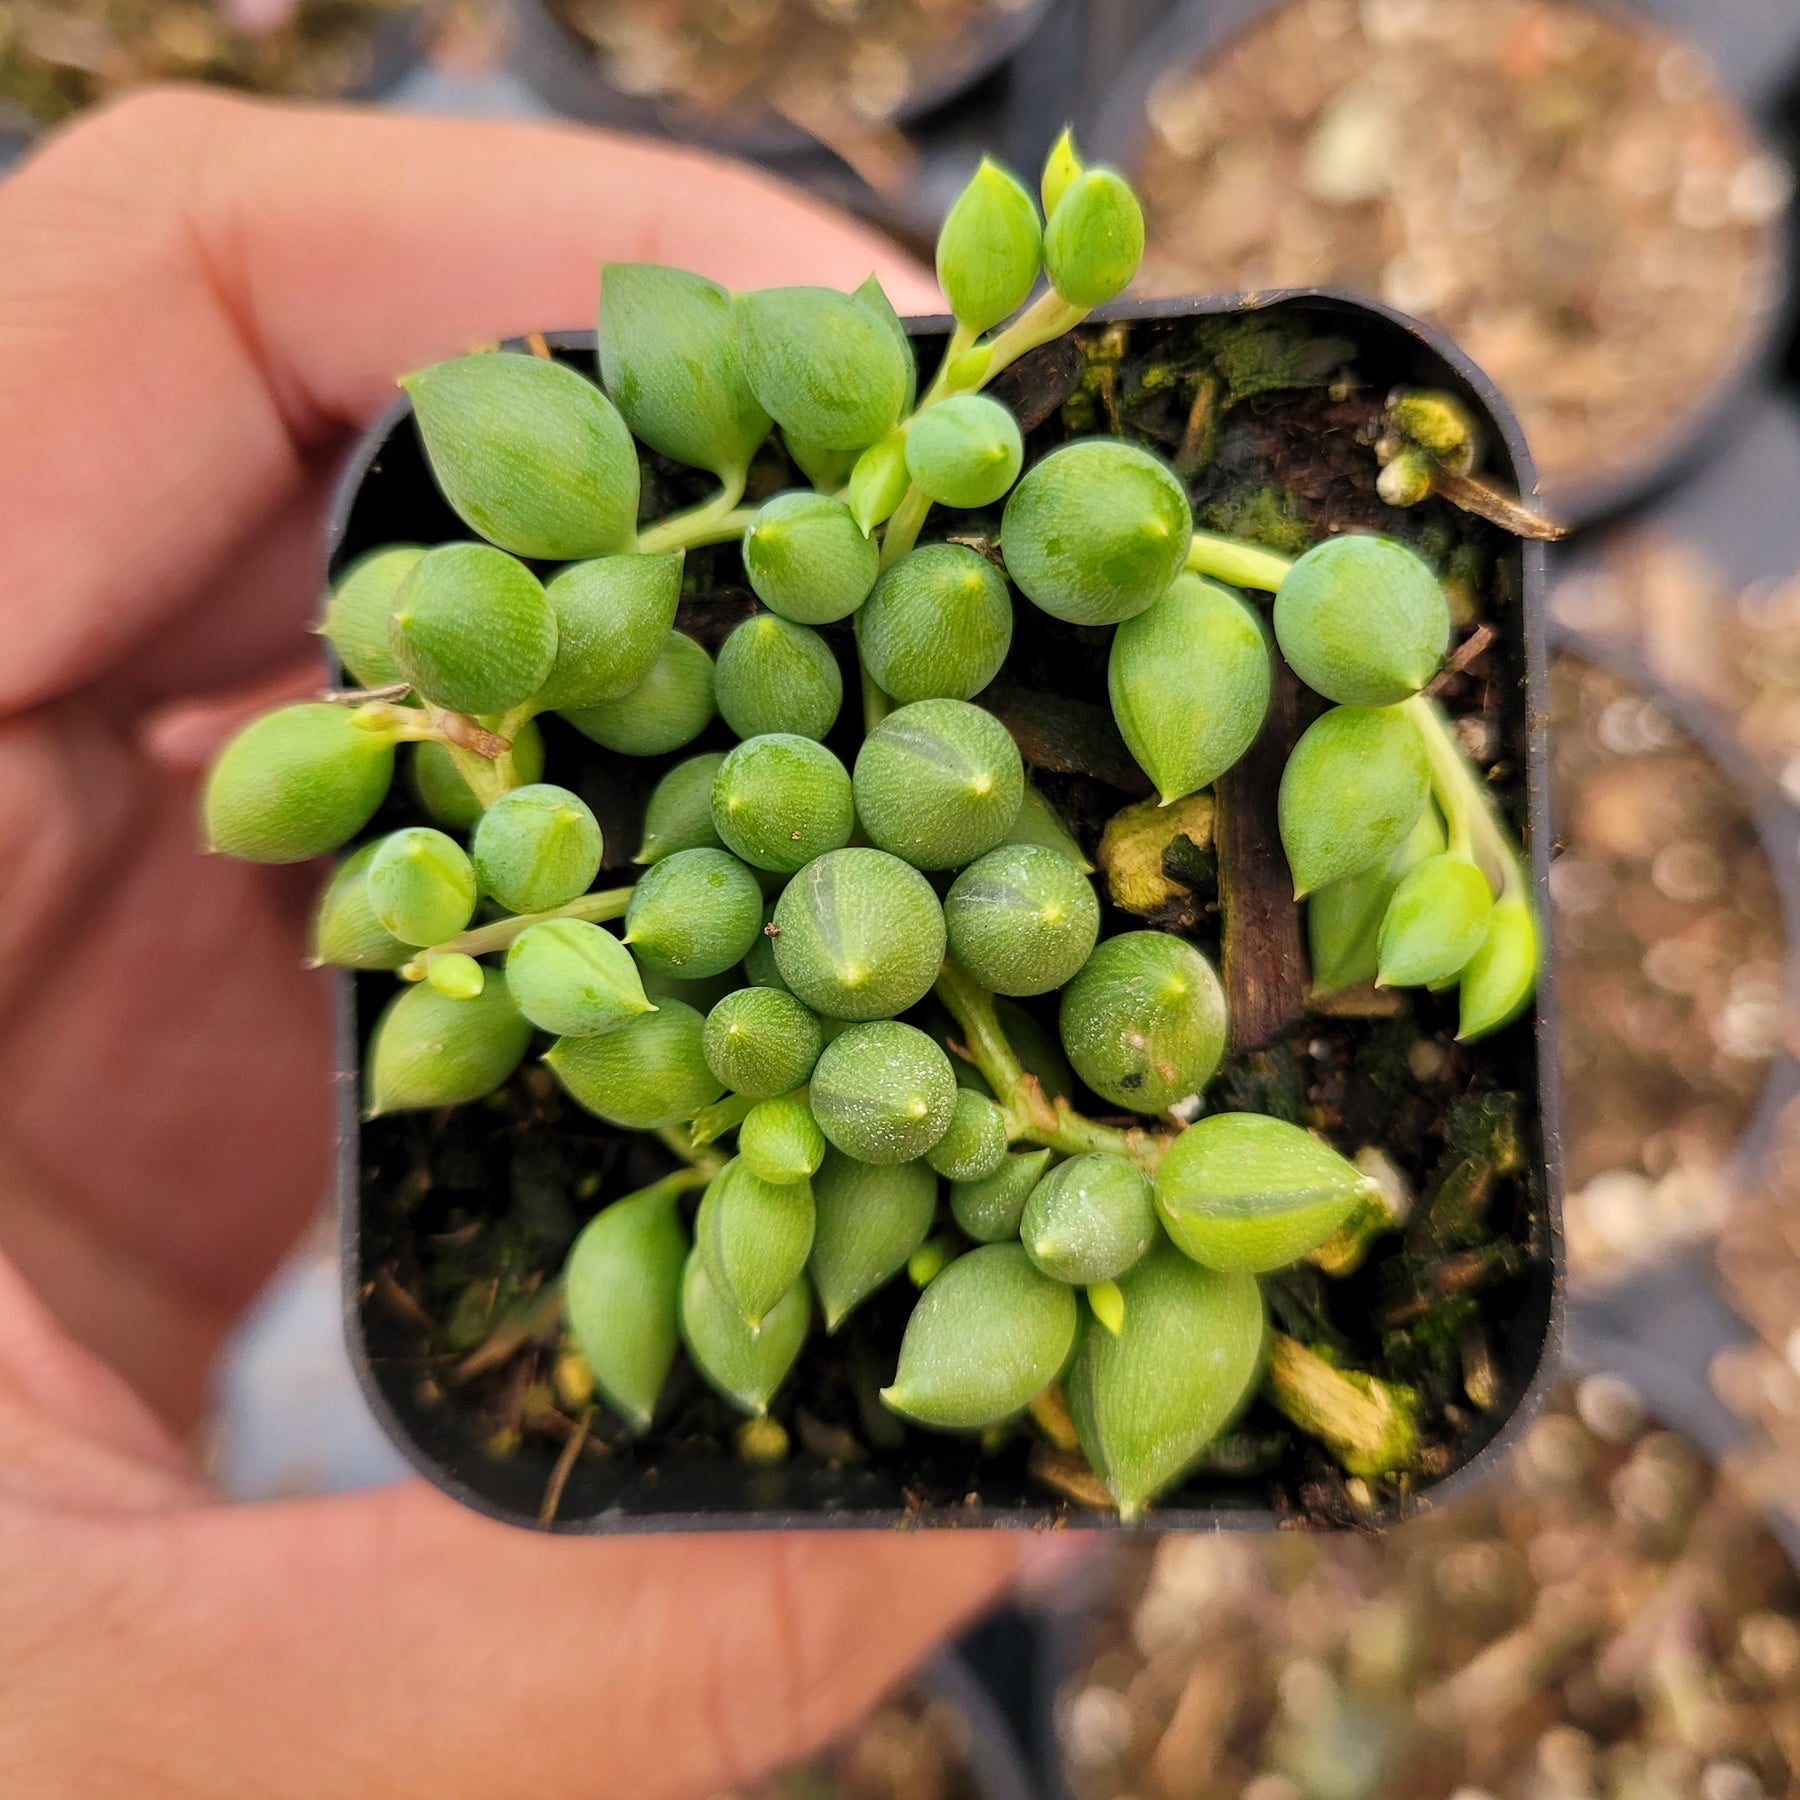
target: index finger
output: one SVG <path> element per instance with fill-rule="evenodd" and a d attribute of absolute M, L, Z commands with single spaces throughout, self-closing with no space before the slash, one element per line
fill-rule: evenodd
<path fill-rule="evenodd" d="M 756 172 L 690 151 L 590 131 L 289 108 L 171 91 L 141 96 L 98 115 L 47 147 L 0 190 L 0 711 L 28 706 L 96 678 L 240 552 L 245 536 L 316 482 L 317 466 L 388 401 L 395 374 L 484 340 L 591 321 L 602 259 L 675 262 L 737 287 L 781 281 L 854 285 L 876 268 L 901 311 L 931 307 L 934 287 L 888 245 Z"/>

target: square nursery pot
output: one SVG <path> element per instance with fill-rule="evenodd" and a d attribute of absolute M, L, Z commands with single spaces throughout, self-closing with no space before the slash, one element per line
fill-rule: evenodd
<path fill-rule="evenodd" d="M 680 1359 L 650 1437 L 635 1444 L 596 1413 L 600 1436 L 565 1456 L 572 1429 L 549 1405 L 557 1340 L 553 1276 L 596 1195 L 629 1192 L 675 1165 L 656 1137 L 618 1132 L 559 1100 L 547 1072 L 530 1059 L 501 1093 L 471 1107 L 358 1122 L 360 1051 L 393 977 L 339 975 L 339 1187 L 346 1328 L 364 1392 L 381 1423 L 422 1475 L 462 1502 L 506 1521 L 573 1533 L 758 1528 L 1033 1527 L 1116 1524 L 1116 1514 L 1075 1503 L 1078 1483 L 1030 1426 L 994 1445 L 905 1427 L 878 1406 L 913 1293 L 903 1275 L 828 1338 L 816 1329 L 772 1410 L 788 1429 L 792 1452 L 774 1467 L 741 1459 L 733 1415 Z M 1305 1010 L 1300 924 L 1274 824 L 1274 790 L 1287 748 L 1318 704 L 1282 671 L 1264 736 L 1227 780 L 1222 851 L 1229 904 L 1218 906 L 1204 857 L 1186 862 L 1166 923 L 1224 960 L 1234 1047 L 1207 1093 L 1214 1107 L 1325 1108 L 1341 1148 L 1380 1143 L 1419 1196 L 1411 1224 L 1329 1292 L 1329 1314 L 1358 1366 L 1417 1383 L 1426 1396 L 1425 1465 L 1406 1485 L 1356 1483 L 1259 1399 L 1232 1437 L 1148 1514 L 1151 1524 L 1176 1529 L 1383 1524 L 1478 1481 L 1535 1408 L 1556 1357 L 1563 1289 L 1551 975 L 1543 969 L 1534 1010 L 1488 1040 L 1457 1047 L 1450 1007 L 1421 993 L 1396 1018 Z M 1385 395 L 1402 382 L 1453 390 L 1482 422 L 1490 473 L 1530 495 L 1534 476 L 1518 426 L 1494 388 L 1448 343 L 1404 316 L 1327 291 L 1117 305 L 1011 368 L 992 390 L 1020 416 L 1031 461 L 1069 436 L 1124 427 L 1188 470 L 1199 524 L 1246 535 L 1376 528 L 1410 538 L 1473 574 L 1493 637 L 1442 695 L 1454 715 L 1477 714 L 1491 784 L 1529 853 L 1540 916 L 1549 917 L 1543 553 L 1433 499 L 1402 513 L 1375 498 L 1372 442 Z M 1067 627 L 1021 602 L 1008 666 L 981 699 L 1008 722 L 1039 782 L 1092 853 L 1104 820 L 1148 791 L 1105 711 L 1105 635 Z M 403 400 L 369 432 L 344 475 L 329 530 L 332 571 L 377 544 L 467 536 L 433 486 Z M 546 719 L 552 770 L 599 812 L 612 868 L 634 851 L 644 796 L 673 760 L 730 741 L 721 724 L 670 758 L 618 758 Z M 714 645 L 752 606 L 734 545 L 691 553 L 680 626 Z M 1446 1148 L 1483 1094 L 1511 1096 L 1514 1153 L 1497 1173 L 1486 1149 Z M 644 452 L 646 507 L 658 513 L 699 498 L 709 480 Z M 1324 1282 L 1306 1267 L 1267 1283 L 1277 1324 L 1321 1304 Z M 797 483 L 773 443 L 753 473 L 753 496 Z M 592 332 L 551 337 L 557 357 L 591 367 Z M 928 368 L 945 338 L 947 320 L 909 326 Z M 958 517 L 959 535 L 997 531 L 998 511 Z M 830 626 L 836 644 L 856 688 L 849 630 Z M 376 826 L 402 822 L 404 782 Z M 1108 907 L 1105 932 L 1144 923 Z"/>

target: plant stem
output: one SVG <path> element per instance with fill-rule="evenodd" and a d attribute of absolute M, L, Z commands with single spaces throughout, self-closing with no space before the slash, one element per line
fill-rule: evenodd
<path fill-rule="evenodd" d="M 884 571 L 913 548 L 931 509 L 931 502 L 917 485 L 912 484 L 888 523 L 882 542 L 880 567 Z"/>
<path fill-rule="evenodd" d="M 947 344 L 934 379 L 915 406 L 915 415 L 949 395 L 949 368 L 961 354 L 973 346 L 978 334 L 958 321 Z"/>
<path fill-rule="evenodd" d="M 1417 1396 L 1411 1388 L 1353 1371 L 1340 1371 L 1292 1337 L 1272 1331 L 1265 1383 L 1271 1402 L 1298 1427 L 1327 1445 L 1349 1474 L 1367 1477 L 1402 1472 L 1411 1467 L 1418 1453 Z"/>
<path fill-rule="evenodd" d="M 506 948 L 527 929 L 539 923 L 559 919 L 573 919 L 596 923 L 623 917 L 633 891 L 630 887 L 587 894 L 561 907 L 541 912 L 507 917 L 467 931 L 447 941 L 425 949 L 398 971 L 402 979 L 422 980 L 431 961 L 443 955 L 462 954 L 476 957 Z"/>
<path fill-rule="evenodd" d="M 1493 887 L 1497 898 L 1525 898 L 1527 887 L 1522 863 L 1487 788 L 1458 745 L 1445 713 L 1436 703 L 1420 693 L 1401 703 L 1420 733 L 1427 756 L 1433 790 L 1449 827 L 1452 848 L 1464 844 Z"/>
<path fill-rule="evenodd" d="M 1009 1138 L 1030 1141 L 1071 1155 L 1100 1150 L 1126 1157 L 1153 1173 L 1172 1138 L 1137 1127 L 1121 1129 L 1100 1124 L 1075 1111 L 1064 1098 L 1047 1098 L 1037 1078 L 1022 1067 L 999 1022 L 991 994 L 972 981 L 953 961 L 945 960 L 935 990 L 965 1034 L 967 1054 L 984 1077 L 1007 1118 Z"/>
<path fill-rule="evenodd" d="M 1187 569 L 1233 585 L 1273 592 L 1293 565 L 1293 560 L 1255 544 L 1222 534 L 1195 530 L 1186 561 Z"/>
<path fill-rule="evenodd" d="M 991 356 L 977 387 L 984 386 L 1011 364 L 1029 352 L 1066 334 L 1087 318 L 1089 309 L 1074 306 L 1051 288 L 990 342 Z"/>
<path fill-rule="evenodd" d="M 756 510 L 737 506 L 743 494 L 747 471 L 739 470 L 722 474 L 720 490 L 707 500 L 645 528 L 639 533 L 636 548 L 641 553 L 665 552 L 727 541 L 741 534 Z"/>
<path fill-rule="evenodd" d="M 881 723 L 892 709 L 891 699 L 880 687 L 869 670 L 863 655 L 861 632 L 861 614 L 860 608 L 852 623 L 860 678 L 865 737 Z"/>
<path fill-rule="evenodd" d="M 649 1193 L 665 1187 L 671 1196 L 709 1182 L 724 1165 L 725 1159 L 715 1151 L 695 1144 L 687 1128 L 679 1125 L 661 1127 L 656 1134 L 670 1150 L 690 1166 L 673 1172 L 641 1192 Z"/>
<path fill-rule="evenodd" d="M 740 1125 L 757 1102 L 742 1094 L 727 1094 L 724 1098 L 702 1109 L 686 1127 L 689 1139 L 696 1148 L 710 1145 L 726 1132 Z"/>

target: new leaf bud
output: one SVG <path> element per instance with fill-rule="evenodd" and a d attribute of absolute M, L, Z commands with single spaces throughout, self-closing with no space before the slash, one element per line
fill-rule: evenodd
<path fill-rule="evenodd" d="M 1028 298 L 1041 267 L 1042 231 L 1034 199 L 1016 177 L 986 157 L 944 218 L 936 246 L 936 273 L 957 320 L 969 333 L 983 333 L 1015 311 Z"/>

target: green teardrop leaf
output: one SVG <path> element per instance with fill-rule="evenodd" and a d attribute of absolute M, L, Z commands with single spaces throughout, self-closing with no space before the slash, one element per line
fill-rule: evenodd
<path fill-rule="evenodd" d="M 431 1109 L 468 1103 L 495 1091 L 514 1073 L 530 1041 L 531 1027 L 512 1001 L 506 982 L 495 975 L 475 998 L 451 999 L 424 982 L 404 989 L 384 1009 L 370 1037 L 365 1088 L 366 1117 L 408 1110 Z"/>
<path fill-rule="evenodd" d="M 445 953 L 432 958 L 426 971 L 425 978 L 438 992 L 454 999 L 470 999 L 478 996 L 485 990 L 486 976 L 483 966 L 465 953 Z"/>
<path fill-rule="evenodd" d="M 1447 853 L 1422 862 L 1402 879 L 1383 918 L 1378 940 L 1379 978 L 1383 986 L 1422 986 L 1453 979 L 1475 955 L 1485 939 L 1495 896 L 1479 868 L 1462 856 Z"/>
<path fill-rule="evenodd" d="M 1050 1170 L 1028 1198 L 1021 1221 L 1021 1242 L 1037 1268 L 1052 1278 L 1075 1285 L 1114 1280 L 1137 1264 L 1156 1237 L 1156 1214 L 1150 1179 L 1134 1162 L 1108 1152 L 1091 1152 L 1070 1158 Z"/>
<path fill-rule="evenodd" d="M 704 1050 L 709 1067 L 726 1087 L 753 1100 L 771 1099 L 791 1092 L 808 1081 L 825 1043 L 816 1017 L 793 995 L 781 989 L 754 986 L 736 990 L 722 998 L 707 1017 Z"/>
<path fill-rule="evenodd" d="M 860 453 L 849 477 L 847 502 L 855 521 L 866 535 L 892 516 L 904 498 L 911 480 L 907 465 L 907 438 L 904 429 L 898 427 Z"/>
<path fill-rule="evenodd" d="M 1365 1199 L 1376 1196 L 1375 1183 L 1344 1156 L 1299 1127 L 1269 1116 L 1239 1112 L 1204 1117 L 1177 1136 L 1159 1166 L 1155 1180 L 1157 1209 L 1175 1245 L 1194 1261 L 1223 1271 L 1257 1273 L 1287 1266 L 1329 1239 Z"/>
<path fill-rule="evenodd" d="M 760 613 L 736 626 L 721 646 L 716 664 L 716 695 L 719 712 L 733 732 L 746 739 L 773 733 L 793 734 L 816 740 L 824 738 L 836 721 L 843 699 L 843 678 L 835 655 L 818 632 L 773 613 Z"/>
<path fill-rule="evenodd" d="M 738 1157 L 731 1158 L 708 1185 L 695 1218 L 695 1243 L 714 1291 L 728 1299 L 753 1333 L 760 1331 L 764 1320 L 804 1271 L 814 1238 L 814 1200 L 807 1181 L 776 1184 L 762 1180 Z"/>
<path fill-rule="evenodd" d="M 476 873 L 465 850 L 445 833 L 429 827 L 408 827 L 380 839 L 368 867 L 368 895 L 380 924 L 403 942 L 420 947 L 440 943 L 463 931 L 472 916 L 477 896 Z"/>
<path fill-rule="evenodd" d="M 877 276 L 872 272 L 854 291 L 853 297 L 879 319 L 887 331 L 903 360 L 906 372 L 904 395 L 898 416 L 904 418 L 914 412 L 917 395 L 917 361 L 911 340 L 902 321 Z M 835 485 L 840 488 L 845 484 L 841 481 Z"/>
<path fill-rule="evenodd" d="M 923 1032 L 909 1025 L 890 1020 L 854 1025 L 826 1046 L 813 1073 L 809 1096 L 814 1116 L 829 1141 L 846 1154 L 871 1164 L 893 1164 L 920 1158 L 941 1139 L 951 1120 L 959 1091 L 945 1051 Z"/>
<path fill-rule="evenodd" d="M 1114 1104 L 1146 1115 L 1160 1114 L 1205 1089 L 1223 1055 L 1226 1038 L 1225 1001 L 1218 979 L 1207 959 L 1184 941 L 1158 931 L 1133 931 L 1102 942 L 1064 992 L 1060 1016 L 1062 1043 L 1078 1075 L 1097 1093 Z"/>
<path fill-rule="evenodd" d="M 752 865 L 774 873 L 793 873 L 821 854 L 845 846 L 855 825 L 851 781 L 838 758 L 822 745 L 791 733 L 753 737 L 729 752 L 715 779 L 712 796 L 713 823 L 722 842 Z"/>
<path fill-rule="evenodd" d="M 951 1216 L 966 1235 L 978 1242 L 995 1243 L 1018 1238 L 1025 1204 L 1052 1161 L 1053 1153 L 1046 1149 L 1010 1153 L 994 1173 L 978 1179 L 953 1181 L 950 1193 Z"/>
<path fill-rule="evenodd" d="M 770 419 L 752 392 L 742 364 L 732 297 L 723 287 L 695 273 L 654 264 L 609 262 L 603 265 L 598 353 L 602 382 L 636 437 L 663 455 L 734 481 L 741 476 L 769 431 Z"/>
<path fill-rule="evenodd" d="M 1279 826 L 1297 897 L 1304 897 L 1329 883 L 1384 862 L 1400 848 L 1416 824 L 1429 796 L 1429 775 L 1424 745 L 1410 718 L 1398 708 L 1335 707 L 1313 723 L 1297 742 L 1283 773 L 1278 796 Z"/>
<path fill-rule="evenodd" d="M 317 964 L 366 969 L 394 969 L 412 958 L 414 947 L 398 939 L 380 923 L 369 895 L 367 877 L 369 865 L 380 845 L 379 841 L 363 845 L 338 863 L 317 902 L 312 939 L 312 960 Z"/>
<path fill-rule="evenodd" d="M 1000 995 L 1029 996 L 1052 992 L 1073 978 L 1094 950 L 1100 927 L 1100 907 L 1089 879 L 1063 853 L 1033 845 L 1009 845 L 988 852 L 958 876 L 943 902 L 951 956 L 981 985 Z"/>
<path fill-rule="evenodd" d="M 535 784 L 515 789 L 497 799 L 479 819 L 472 841 L 473 862 L 483 889 L 513 913 L 546 911 L 566 904 L 589 890 L 600 868 L 603 851 L 602 831 L 592 811 L 578 795 L 555 784 Z"/>
<path fill-rule="evenodd" d="M 685 746 L 703 731 L 715 714 L 714 666 L 705 649 L 682 632 L 671 630 L 646 678 L 626 696 L 592 706 L 565 710 L 561 715 L 587 738 L 617 753 L 640 756 L 662 755 Z"/>
<path fill-rule="evenodd" d="M 765 1181 L 780 1183 L 808 1180 L 818 1172 L 829 1148 L 805 1100 L 791 1093 L 756 1103 L 738 1127 L 738 1150 L 747 1167 Z M 829 1297 L 821 1286 L 821 1302 L 829 1307 Z"/>
<path fill-rule="evenodd" d="M 928 1166 L 916 1161 L 876 1167 L 855 1160 L 828 1147 L 812 1184 L 816 1213 L 816 1233 L 809 1267 L 828 1331 L 833 1333 L 856 1306 L 903 1270 L 930 1230 L 936 1207 L 937 1183 Z"/>
<path fill-rule="evenodd" d="M 715 777 L 726 756 L 723 752 L 707 752 L 687 759 L 670 769 L 659 779 L 646 805 L 642 839 L 634 863 L 649 865 L 679 850 L 723 847 L 712 822 L 711 797 Z"/>
<path fill-rule="evenodd" d="M 1080 159 L 1071 127 L 1065 127 L 1056 140 L 1046 158 L 1041 177 L 1040 194 L 1045 218 L 1054 212 L 1060 200 L 1078 176 L 1083 173 L 1086 165 Z"/>
<path fill-rule="evenodd" d="M 500 713 L 519 705 L 537 692 L 553 668 L 557 644 L 557 622 L 539 580 L 513 556 L 485 544 L 451 543 L 429 550 L 400 585 L 389 615 L 389 642 L 395 663 L 423 698 L 449 710 L 475 715 Z"/>
<path fill-rule="evenodd" d="M 824 493 L 794 491 L 775 495 L 759 507 L 745 531 L 741 549 L 747 577 L 758 598 L 776 614 L 801 624 L 820 625 L 846 617 L 860 607 L 874 585 L 879 569 L 880 546 L 867 537 L 844 502 Z"/>
<path fill-rule="evenodd" d="M 1205 1448 L 1233 1420 L 1252 1393 L 1262 1365 L 1267 1327 L 1260 1290 L 1252 1277 L 1204 1270 L 1168 1247 L 1158 1247 L 1118 1283 L 1125 1306 L 1119 1333 L 1091 1326 L 1084 1331 L 1064 1390 L 1082 1447 L 1129 1521 L 1182 1477 Z"/>
<path fill-rule="evenodd" d="M 796 1280 L 764 1319 L 760 1332 L 752 1333 L 730 1300 L 715 1288 L 697 1249 L 690 1254 L 683 1273 L 680 1300 L 681 1336 L 699 1373 L 725 1400 L 746 1414 L 763 1417 L 801 1350 L 811 1322 L 811 1302 L 806 1279 Z"/>
<path fill-rule="evenodd" d="M 480 536 L 518 556 L 564 561 L 633 549 L 635 545 L 639 483 L 636 446 L 622 417 L 598 387 L 568 367 L 533 355 L 476 352 L 403 376 L 434 477 L 449 504 Z"/>
<path fill-rule="evenodd" d="M 506 960 L 507 983 L 519 1008 L 534 1025 L 559 1037 L 588 1037 L 611 1031 L 654 1009 L 645 991 L 635 962 L 619 940 L 596 924 L 570 919 L 543 921 L 524 930 L 508 949 Z"/>
<path fill-rule="evenodd" d="M 680 597 L 684 555 L 678 551 L 603 557 L 568 565 L 549 581 L 544 591 L 557 623 L 557 649 L 551 671 L 534 698 L 539 711 L 565 711 L 621 699 L 646 681 L 668 642 Z"/>
<path fill-rule="evenodd" d="M 822 287 L 787 287 L 740 294 L 736 303 L 740 343 L 749 382 L 759 402 L 783 428 L 822 448 L 860 450 L 883 436 L 899 418 L 907 396 L 910 356 L 877 311 L 858 298 Z"/>
<path fill-rule="evenodd" d="M 633 889 L 625 918 L 625 942 L 644 966 L 690 981 L 722 973 L 742 959 L 761 930 L 763 897 L 754 877 L 739 859 L 722 850 L 679 851 L 651 865 Z"/>
<path fill-rule="evenodd" d="M 251 721 L 226 744 L 208 775 L 202 802 L 203 825 L 210 849 L 254 863 L 303 862 L 338 848 L 364 827 L 384 799 L 392 778 L 394 754 L 392 739 L 362 726 L 347 708 L 321 702 L 283 707 Z"/>
<path fill-rule="evenodd" d="M 1375 981 L 1378 971 L 1378 941 L 1381 924 L 1401 877 L 1428 857 L 1441 854 L 1446 846 L 1445 832 L 1434 805 L 1427 805 L 1404 843 L 1385 864 L 1327 884 L 1310 895 L 1306 904 L 1313 994 L 1322 996 Z"/>
<path fill-rule="evenodd" d="M 1018 424 L 1007 408 L 987 395 L 970 394 L 946 398 L 915 417 L 906 430 L 907 470 L 921 491 L 934 502 L 969 511 L 996 503 L 1011 489 L 1023 466 L 1023 446 Z"/>
<path fill-rule="evenodd" d="M 1094 874 L 1095 868 L 1064 819 L 1027 776 L 1020 810 L 1003 843 L 1008 844 L 1032 844 L 1051 849 L 1065 856 L 1087 875 Z"/>
<path fill-rule="evenodd" d="M 1008 1136 L 1005 1116 L 993 1100 L 974 1090 L 959 1086 L 949 1126 L 924 1159 L 937 1173 L 957 1182 L 975 1182 L 994 1174 L 1007 1160 Z"/>
<path fill-rule="evenodd" d="M 1261 732 L 1271 690 L 1271 661 L 1259 618 L 1231 589 L 1193 574 L 1183 572 L 1155 605 L 1117 627 L 1109 657 L 1108 684 L 1113 715 L 1130 751 L 1167 805 L 1213 782 L 1239 760 Z"/>
<path fill-rule="evenodd" d="M 1092 309 L 1114 298 L 1130 284 L 1142 260 L 1145 242 L 1145 224 L 1141 206 L 1126 179 L 1108 168 L 1088 168 L 1065 184 L 1048 219 L 1043 246 L 1045 266 L 1058 293 L 1073 306 Z"/>
<path fill-rule="evenodd" d="M 595 1116 L 624 1129 L 653 1130 L 687 1121 L 722 1095 L 723 1089 L 706 1064 L 703 1052 L 704 1019 L 694 1008 L 674 999 L 663 999 L 657 1011 L 645 1013 L 602 1035 L 560 1038 L 543 1058 L 573 1099 Z"/>
<path fill-rule="evenodd" d="M 1079 625 L 1113 624 L 1145 611 L 1164 595 L 1183 566 L 1192 537 L 1192 512 L 1185 486 L 1163 462 L 1140 447 L 1111 438 L 1088 438 L 1062 445 L 1028 470 L 1007 501 L 1002 526 L 1002 549 L 1011 578 L 1034 603 L 1054 617 Z"/>
<path fill-rule="evenodd" d="M 1023 761 L 1009 732 L 992 714 L 965 701 L 935 698 L 898 708 L 869 733 L 857 757 L 853 773 L 855 813 L 875 846 L 926 870 L 960 867 L 997 845 L 1013 822 L 1023 801 Z"/>
<path fill-rule="evenodd" d="M 941 906 L 924 877 L 898 859 L 876 850 L 857 848 L 834 851 L 814 859 L 789 882 L 775 908 L 774 956 L 779 973 L 792 991 L 815 1012 L 838 1019 L 863 1020 L 891 1017 L 916 1004 L 933 987 L 944 956 L 945 936 Z"/>
<path fill-rule="evenodd" d="M 859 615 L 857 628 L 864 664 L 881 689 L 902 705 L 935 698 L 967 700 L 993 682 L 1013 641 L 1013 611 L 1006 580 L 992 564 L 965 545 L 924 545 L 901 558 L 881 576 Z"/>
<path fill-rule="evenodd" d="M 1539 952 L 1539 934 L 1534 914 L 1526 901 L 1508 896 L 1494 903 L 1482 944 L 1462 973 L 1459 1041 L 1468 1042 L 1491 1034 L 1518 1017 L 1529 1003 L 1535 986 Z"/>
<path fill-rule="evenodd" d="M 671 1191 L 655 1188 L 617 1200 L 598 1214 L 575 1239 L 563 1271 L 566 1321 L 604 1399 L 636 1432 L 647 1430 L 679 1344 L 678 1316 L 681 1275 L 690 1248 Z"/>
<path fill-rule="evenodd" d="M 353 562 L 336 580 L 319 631 L 329 642 L 349 676 L 366 688 L 378 688 L 405 680 L 388 647 L 388 617 L 397 589 L 425 554 L 424 546 L 401 544 L 371 550 Z"/>
<path fill-rule="evenodd" d="M 1303 681 L 1330 700 L 1346 705 L 1376 707 L 1392 705 L 1421 690 L 1439 670 L 1449 645 L 1452 625 L 1445 594 L 1429 566 L 1409 547 L 1390 538 L 1366 534 L 1349 534 L 1325 540 L 1301 556 L 1282 580 L 1274 599 L 1273 623 L 1283 656 Z"/>
<path fill-rule="evenodd" d="M 413 745 L 409 771 L 411 789 L 421 808 L 443 829 L 464 834 L 472 831 L 486 806 L 471 787 L 449 746 L 426 740 Z M 512 741 L 511 753 L 515 777 L 523 784 L 535 783 L 543 775 L 545 755 L 542 734 L 535 720 L 526 720 Z"/>
<path fill-rule="evenodd" d="M 1027 189 L 1009 172 L 986 157 L 951 207 L 940 230 L 936 248 L 936 274 L 958 322 L 976 335 L 999 323 L 1025 302 L 1036 282 L 1041 265 L 1042 235 L 1036 206 Z"/>
<path fill-rule="evenodd" d="M 880 1396 L 890 1409 L 920 1424 L 943 1430 L 980 1429 L 1015 1416 L 1060 1373 L 1074 1341 L 1078 1314 L 1072 1289 L 1041 1274 L 1017 1244 L 992 1244 L 959 1256 L 929 1285 L 914 1309 L 903 1337 L 895 1381 Z"/>

